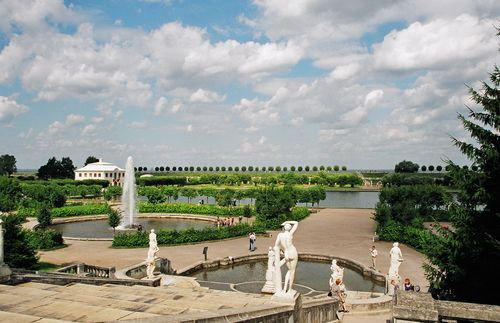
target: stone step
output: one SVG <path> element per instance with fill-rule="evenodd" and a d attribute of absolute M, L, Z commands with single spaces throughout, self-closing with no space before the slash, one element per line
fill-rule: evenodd
<path fill-rule="evenodd" d="M 70 322 L 68 321 L 59 320 L 43 318 L 35 316 L 8 312 L 0 311 L 0 322 L 5 322 L 28 323 L 34 322 L 41 323 L 61 323 Z"/>
<path fill-rule="evenodd" d="M 150 304 L 121 300 L 114 298 L 104 297 L 98 294 L 93 291 L 89 294 L 72 291 L 70 292 L 62 286 L 57 286 L 58 288 L 54 295 L 47 296 L 56 299 L 77 302 L 95 306 L 108 307 L 131 311 L 138 312 L 142 312 L 162 315 L 171 314 L 178 314 L 190 311 L 189 307 L 183 306 L 181 307 L 177 306 L 157 304 Z M 12 293 L 19 291 L 21 294 L 29 288 L 23 286 L 19 289 L 14 289 Z M 50 291 L 54 291 L 55 289 L 51 287 Z M 31 285 L 32 287 L 36 287 L 35 285 Z"/>
<path fill-rule="evenodd" d="M 191 289 L 182 288 L 162 287 L 134 286 L 128 287 L 113 285 L 114 286 L 108 285 L 111 290 L 117 290 L 129 293 L 133 292 L 135 295 L 154 296 L 164 299 L 168 299 L 188 301 L 202 301 L 206 302 L 213 301 L 219 303 L 223 302 L 228 305 L 234 305 L 234 307 L 245 307 L 255 305 L 261 305 L 269 302 L 269 297 L 228 291 L 218 291 L 198 289 L 199 288 Z"/>
<path fill-rule="evenodd" d="M 7 312 L 53 319 L 71 321 L 90 321 L 88 322 L 118 320 L 130 317 L 135 313 L 131 311 L 121 310 L 113 308 L 89 305 L 71 301 L 60 300 L 49 297 L 45 297 L 41 299 L 35 298 L 31 295 L 22 295 L 16 294 L 15 290 L 10 290 L 2 289 L 2 293 L 0 293 L 0 310 Z M 142 318 L 150 318 L 155 317 L 158 315 L 146 313 L 140 313 Z M 29 288 L 23 288 L 25 292 Z"/>

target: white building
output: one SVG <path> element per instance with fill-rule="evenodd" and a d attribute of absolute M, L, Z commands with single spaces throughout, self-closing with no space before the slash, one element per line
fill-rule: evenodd
<path fill-rule="evenodd" d="M 99 162 L 91 163 L 79 169 L 75 170 L 75 180 L 87 180 L 91 179 L 108 180 L 112 186 L 118 185 L 122 187 L 125 174 L 125 170 L 120 168 L 117 166 L 107 162 L 103 162 L 100 158 Z"/>

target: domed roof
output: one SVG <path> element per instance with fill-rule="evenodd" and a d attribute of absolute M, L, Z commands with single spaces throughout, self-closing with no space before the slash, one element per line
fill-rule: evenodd
<path fill-rule="evenodd" d="M 91 163 L 83 167 L 76 170 L 76 171 L 97 172 L 108 172 L 121 171 L 125 171 L 125 170 L 113 164 L 108 162 L 103 162 L 100 158 L 99 162 Z"/>

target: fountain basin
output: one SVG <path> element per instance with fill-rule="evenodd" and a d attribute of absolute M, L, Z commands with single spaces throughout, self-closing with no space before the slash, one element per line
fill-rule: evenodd
<path fill-rule="evenodd" d="M 337 259 L 337 263 L 345 268 L 344 275 L 344 282 L 348 291 L 366 292 L 365 297 L 379 297 L 384 292 L 385 278 L 382 274 L 372 270 L 355 261 L 338 257 L 309 254 L 300 254 L 293 288 L 300 292 L 305 296 L 315 297 L 326 294 L 329 290 L 330 267 L 332 259 Z M 238 291 L 248 293 L 259 293 L 265 282 L 265 274 L 267 267 L 267 254 L 236 257 L 232 261 L 227 258 L 208 262 L 203 262 L 178 271 L 179 275 L 196 277 L 201 286 L 217 289 Z M 287 268 L 283 267 L 282 272 L 283 278 Z"/>
<path fill-rule="evenodd" d="M 62 233 L 65 239 L 74 240 L 107 240 L 111 241 L 113 238 L 113 231 L 108 224 L 106 215 L 98 216 L 85 216 L 60 219 L 55 219 L 51 228 Z M 216 221 L 213 217 L 203 216 L 181 215 L 141 214 L 136 219 L 137 224 L 141 224 L 144 231 L 148 231 L 152 229 L 158 230 L 162 229 L 171 230 L 184 230 L 192 228 L 197 229 L 213 226 Z M 130 232 L 135 231 L 130 229 L 120 230 L 117 227 L 116 232 Z"/>

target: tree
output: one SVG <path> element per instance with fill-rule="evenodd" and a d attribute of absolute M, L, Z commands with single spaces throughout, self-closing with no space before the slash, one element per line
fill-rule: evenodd
<path fill-rule="evenodd" d="M 49 208 L 46 204 L 43 203 L 37 208 L 36 213 L 36 217 L 39 224 L 37 228 L 44 229 L 48 227 L 52 224 L 52 220 L 51 213 Z"/>
<path fill-rule="evenodd" d="M 220 171 L 220 167 L 218 166 L 216 166 L 215 169 L 216 172 L 219 172 Z"/>
<path fill-rule="evenodd" d="M 235 166 L 234 169 L 235 172 L 239 172 L 240 168 L 239 170 L 239 166 Z"/>
<path fill-rule="evenodd" d="M 295 166 L 291 166 L 290 169 L 290 171 L 295 172 L 296 171 L 296 167 Z"/>
<path fill-rule="evenodd" d="M 287 172 L 288 170 L 287 166 L 284 166 L 283 168 L 283 172 Z"/>
<path fill-rule="evenodd" d="M 200 166 L 197 166 L 196 169 L 199 173 L 202 169 Z"/>
<path fill-rule="evenodd" d="M 228 171 L 233 171 L 233 170 L 232 166 L 230 166 L 226 169 L 228 169 Z"/>
<path fill-rule="evenodd" d="M 430 172 L 433 172 L 434 170 L 434 166 L 433 165 L 429 165 L 429 167 L 428 168 Z"/>
<path fill-rule="evenodd" d="M 21 187 L 18 180 L 11 178 L 0 176 L 0 212 L 11 211 L 17 209 L 18 204 L 22 197 Z"/>
<path fill-rule="evenodd" d="M 12 155 L 5 154 L 0 156 L 0 175 L 6 175 L 10 176 L 13 173 L 17 171 L 16 162 L 16 158 Z"/>
<path fill-rule="evenodd" d="M 160 166 L 159 170 L 162 172 L 166 169 L 162 166 Z"/>
<path fill-rule="evenodd" d="M 115 229 L 120 225 L 122 216 L 121 217 L 121 213 L 118 210 L 114 209 L 110 209 L 108 212 L 108 222 L 109 226 L 113 228 L 113 234 L 115 233 Z"/>
<path fill-rule="evenodd" d="M 331 170 L 332 172 L 332 166 L 328 166 L 327 165 L 326 170 L 330 172 Z"/>
<path fill-rule="evenodd" d="M 303 171 L 303 167 L 302 166 L 298 166 L 297 169 L 300 173 L 301 172 Z"/>
<path fill-rule="evenodd" d="M 99 162 L 99 159 L 94 156 L 88 156 L 86 160 L 85 161 L 84 166 L 85 166 L 91 163 Z"/>
<path fill-rule="evenodd" d="M 443 168 L 442 167 L 441 165 L 438 165 L 436 168 L 437 171 L 440 172 L 441 172 Z"/>
<path fill-rule="evenodd" d="M 195 167 L 194 166 L 190 166 L 189 169 L 189 171 L 193 172 L 195 169 Z"/>
<path fill-rule="evenodd" d="M 269 172 L 273 172 L 274 171 L 274 167 L 272 166 L 271 166 L 267 167 L 267 168 Z"/>
<path fill-rule="evenodd" d="M 63 157 L 60 161 L 53 157 L 48 160 L 47 164 L 40 167 L 37 174 L 40 178 L 44 179 L 59 178 L 74 178 L 74 171 L 76 168 L 73 164 L 72 160 L 68 157 Z"/>
<path fill-rule="evenodd" d="M 424 172 L 428 171 L 427 170 L 427 167 L 424 165 L 421 166 L 421 171 Z"/>
<path fill-rule="evenodd" d="M 159 167 L 157 165 L 155 168 L 156 173 L 157 172 L 159 171 Z"/>
<path fill-rule="evenodd" d="M 318 167 L 317 166 L 313 166 L 312 169 L 315 173 L 316 172 L 318 171 Z"/>
<path fill-rule="evenodd" d="M 253 172 L 254 171 L 254 167 L 253 166 L 249 166 L 248 169 L 249 172 Z"/>
<path fill-rule="evenodd" d="M 310 171 L 310 167 L 309 166 L 305 166 L 304 169 L 307 173 L 308 172 Z"/>
<path fill-rule="evenodd" d="M 499 280 L 490 278 L 497 276 L 497 266 L 492 263 L 500 258 L 500 191 L 500 123 L 500 71 L 496 65 L 490 77 L 491 85 L 482 81 L 482 89 L 478 91 L 471 88 L 469 90 L 472 100 L 483 108 L 481 112 L 468 108 L 468 116 L 459 113 L 458 117 L 465 129 L 476 143 L 460 140 L 452 137 L 453 142 L 465 156 L 478 166 L 478 172 L 462 168 L 450 161 L 446 161 L 450 167 L 449 174 L 458 190 L 457 201 L 453 201 L 449 209 L 453 230 L 441 230 L 437 239 L 425 252 L 431 264 L 425 267 L 430 284 L 431 293 L 436 297 L 467 302 L 485 303 L 500 305 L 500 298 L 491 296 L 491 291 L 500 288 Z"/>
<path fill-rule="evenodd" d="M 224 166 L 222 166 L 221 169 L 221 171 L 225 172 L 226 171 L 226 167 Z"/>
<path fill-rule="evenodd" d="M 170 167 L 168 166 L 166 166 L 165 169 L 165 171 L 169 172 L 170 171 Z"/>
<path fill-rule="evenodd" d="M 342 171 L 347 171 L 347 167 L 346 166 L 342 166 Z M 418 168 L 417 169 L 418 171 Z"/>
<path fill-rule="evenodd" d="M 33 269 L 37 265 L 38 259 L 36 255 L 36 252 L 29 242 L 28 238 L 27 231 L 22 228 L 23 217 L 15 215 L 2 216 L 4 232 L 4 261 L 12 268 L 18 268 Z"/>
<path fill-rule="evenodd" d="M 208 169 L 211 173 L 214 169 L 211 165 Z"/>
<path fill-rule="evenodd" d="M 402 161 L 395 165 L 395 172 L 398 173 L 415 173 L 418 171 L 419 167 L 419 165 L 410 161 L 402 160 L 404 161 Z"/>
<path fill-rule="evenodd" d="M 122 187 L 118 186 L 111 186 L 107 187 L 104 193 L 104 197 L 106 201 L 110 201 L 112 199 L 116 199 L 117 197 L 122 195 Z"/>
<path fill-rule="evenodd" d="M 335 165 L 333 169 L 335 170 L 333 171 L 339 171 L 340 169 L 341 168 L 337 165 Z"/>

